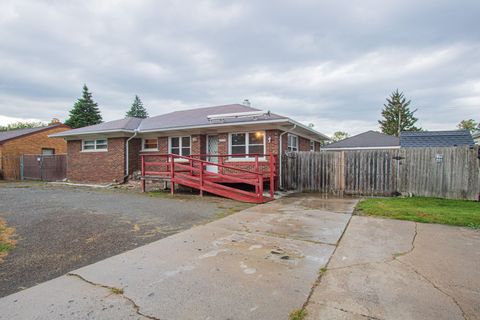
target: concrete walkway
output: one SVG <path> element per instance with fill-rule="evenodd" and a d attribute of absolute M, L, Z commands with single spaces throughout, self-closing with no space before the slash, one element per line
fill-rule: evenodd
<path fill-rule="evenodd" d="M 308 319 L 322 320 L 337 319 L 353 320 L 368 319 L 436 319 L 480 319 L 480 232 L 465 228 L 354 216 L 351 220 L 347 229 L 320 282 L 316 287 L 307 305 Z"/>
<path fill-rule="evenodd" d="M 206 225 L 197 227 L 72 272 L 64 276 L 0 299 L 0 319 L 223 319 L 287 319 L 290 311 L 304 306 L 319 275 L 319 270 L 327 264 L 349 220 L 356 200 L 348 199 L 325 199 L 318 196 L 303 195 L 285 198 L 271 203 L 254 207 Z"/>

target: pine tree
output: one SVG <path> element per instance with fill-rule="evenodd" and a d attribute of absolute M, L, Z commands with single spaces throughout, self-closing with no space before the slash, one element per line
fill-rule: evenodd
<path fill-rule="evenodd" d="M 126 114 L 126 117 L 148 118 L 148 113 L 142 102 L 138 96 L 139 95 L 135 95 L 135 98 L 133 103 L 130 109 Z"/>
<path fill-rule="evenodd" d="M 83 89 L 82 98 L 78 99 L 70 111 L 70 116 L 65 122 L 65 124 L 73 128 L 78 128 L 101 123 L 102 121 L 102 117 L 98 108 L 98 105 L 92 100 L 92 94 L 88 90 L 87 86 L 84 84 Z"/>
<path fill-rule="evenodd" d="M 410 111 L 409 107 L 411 100 L 406 101 L 403 92 L 399 92 L 398 89 L 391 94 L 383 108 L 382 113 L 383 120 L 379 120 L 378 122 L 383 133 L 391 135 L 398 136 L 401 131 L 421 131 L 422 129 L 415 126 L 415 123 L 419 120 L 413 114 L 418 110 Z"/>

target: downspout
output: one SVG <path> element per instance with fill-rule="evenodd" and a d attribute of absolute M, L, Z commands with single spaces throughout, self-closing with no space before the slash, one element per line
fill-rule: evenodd
<path fill-rule="evenodd" d="M 136 137 L 138 133 L 138 129 L 136 129 L 135 128 L 134 133 L 131 137 L 126 140 L 126 153 L 125 157 L 126 161 L 125 166 L 125 175 L 123 179 L 123 183 L 125 183 L 129 175 L 129 141 Z"/>
<path fill-rule="evenodd" d="M 287 133 L 291 133 L 291 131 L 295 129 L 297 126 L 295 123 L 292 128 L 289 130 L 282 132 L 279 137 L 280 150 L 279 159 L 279 173 L 280 181 L 279 179 L 280 185 L 280 189 L 284 190 L 283 189 L 283 185 L 282 170 L 283 163 L 282 165 L 283 153 L 283 145 L 282 136 Z M 288 145 L 288 142 L 287 143 Z"/>

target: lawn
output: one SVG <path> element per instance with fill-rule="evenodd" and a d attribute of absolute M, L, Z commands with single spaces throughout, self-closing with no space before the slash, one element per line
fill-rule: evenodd
<path fill-rule="evenodd" d="M 7 227 L 5 221 L 1 219 L 0 220 L 0 264 L 3 260 L 3 259 L 8 253 L 15 245 L 15 240 L 11 239 L 14 234 L 15 230 L 12 228 Z"/>
<path fill-rule="evenodd" d="M 480 229 L 480 202 L 461 200 L 453 200 L 436 198 L 420 197 L 410 197 L 408 198 L 369 198 L 361 201 L 356 208 L 357 214 L 363 215 L 378 216 L 396 219 L 428 223 L 435 223 L 459 226 L 464 226 L 477 229 Z"/>

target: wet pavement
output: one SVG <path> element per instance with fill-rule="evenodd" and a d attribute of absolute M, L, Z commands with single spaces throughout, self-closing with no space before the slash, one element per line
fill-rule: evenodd
<path fill-rule="evenodd" d="M 250 208 L 220 220 L 185 231 L 74 271 L 69 274 L 15 294 L 0 299 L 0 319 L 211 319 L 287 319 L 290 312 L 303 306 L 319 276 L 319 271 L 326 265 L 347 225 L 356 199 L 333 199 L 311 194 L 305 194 L 300 196 L 293 196 Z"/>

